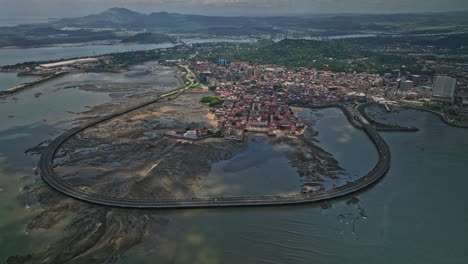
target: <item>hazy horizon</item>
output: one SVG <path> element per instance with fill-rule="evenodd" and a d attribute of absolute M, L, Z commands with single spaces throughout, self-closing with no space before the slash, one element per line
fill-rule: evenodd
<path fill-rule="evenodd" d="M 18 0 L 12 1 L 0 0 L 1 9 L 0 14 L 4 19 L 10 17 L 27 17 L 56 18 L 80 16 L 98 13 L 113 7 L 127 8 L 141 13 L 162 12 L 172 12 L 186 14 L 193 14 L 217 16 L 260 16 L 283 15 L 346 14 L 369 14 L 412 13 L 468 11 L 468 1 L 462 0 L 449 0 L 445 1 L 435 0 L 397 0 L 389 2 L 382 0 L 351 0 L 343 3 L 339 0 L 290 0 L 286 1 L 274 0 L 157 0 L 129 0 L 125 1 L 113 0 L 102 0 L 98 2 L 90 0 Z"/>

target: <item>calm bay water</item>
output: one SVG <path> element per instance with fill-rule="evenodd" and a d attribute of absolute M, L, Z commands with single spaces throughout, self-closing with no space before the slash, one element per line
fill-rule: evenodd
<path fill-rule="evenodd" d="M 38 78 L 32 77 L 19 77 L 18 78 L 17 73 L 10 73 L 0 72 L 0 91 L 6 89 L 25 83 L 30 82 L 37 79 Z"/>
<path fill-rule="evenodd" d="M 383 137 L 390 145 L 393 159 L 391 169 L 385 178 L 370 188 L 357 194 L 361 202 L 357 205 L 347 204 L 345 199 L 333 201 L 331 209 L 322 209 L 316 204 L 286 207 L 204 210 L 191 210 L 171 211 L 154 214 L 158 218 L 166 218 L 169 223 L 163 235 L 164 246 L 154 247 L 161 238 L 156 238 L 130 250 L 118 263 L 150 263 L 157 259 L 162 263 L 432 263 L 466 263 L 468 256 L 466 249 L 468 229 L 468 213 L 465 201 L 468 197 L 464 187 L 468 184 L 466 168 L 468 141 L 468 131 L 444 125 L 434 114 L 410 110 L 389 115 L 398 115 L 402 124 L 414 125 L 422 129 L 416 133 L 382 133 Z M 351 127 L 339 109 L 325 109 L 317 112 L 322 117 L 315 127 L 320 133 L 320 145 L 331 152 L 334 147 L 343 147 L 337 158 L 347 170 L 358 172 L 367 170 L 370 161 L 376 161 L 375 150 L 368 149 L 371 145 L 363 142 L 365 135 Z"/>
<path fill-rule="evenodd" d="M 377 152 L 373 144 L 364 132 L 356 129 L 348 122 L 341 111 L 335 108 L 326 108 L 328 109 L 316 110 L 306 109 L 299 114 L 302 120 L 308 124 L 312 124 L 316 121 L 312 128 L 320 133 L 316 138 L 318 141 L 316 144 L 328 152 L 332 154 L 342 167 L 345 168 L 350 180 L 358 178 L 370 171 L 376 164 L 378 159 Z M 360 155 L 356 155 L 356 153 L 367 153 L 366 158 L 362 158 Z"/>
<path fill-rule="evenodd" d="M 2 15 L 0 18 L 0 27 L 11 27 L 21 25 L 38 24 L 42 24 L 47 23 L 51 21 L 58 20 L 56 19 L 51 19 L 47 17 L 39 16 L 6 16 Z"/>
<path fill-rule="evenodd" d="M 236 38 L 231 39 L 227 38 L 195 38 L 191 39 L 184 39 L 183 41 L 189 44 L 208 43 L 226 42 L 245 43 L 253 43 L 258 41 L 257 39 L 249 38 L 240 38 L 236 39 Z"/>
<path fill-rule="evenodd" d="M 30 61 L 45 61 L 79 57 L 100 55 L 109 53 L 130 51 L 137 50 L 145 50 L 152 49 L 173 47 L 175 44 L 137 44 L 133 45 L 95 45 L 71 47 L 53 47 L 31 48 L 6 48 L 0 49 L 0 66 L 9 65 Z"/>
<path fill-rule="evenodd" d="M 295 194 L 300 192 L 303 180 L 289 162 L 287 155 L 288 148 L 292 146 L 280 145 L 273 145 L 268 143 L 264 136 L 250 136 L 248 144 L 246 148 L 231 159 L 218 162 L 213 165 L 209 174 L 201 180 L 202 189 L 196 192 L 196 196 L 202 197 L 235 196 L 269 195 L 282 194 Z"/>
<path fill-rule="evenodd" d="M 86 106 L 92 106 L 101 104 L 111 100 L 107 94 L 93 93 L 71 88 L 59 90 L 54 90 L 54 83 L 64 79 L 60 78 L 24 91 L 6 99 L 0 100 L 0 262 L 4 262 L 7 256 L 18 254 L 27 254 L 35 250 L 44 249 L 51 242 L 63 234 L 64 222 L 50 230 L 34 231 L 32 234 L 25 232 L 25 228 L 32 218 L 40 212 L 41 208 L 36 204 L 35 199 L 28 191 L 22 188 L 33 180 L 39 184 L 43 184 L 33 170 L 39 157 L 23 154 L 26 150 L 64 131 L 67 126 L 62 121 L 73 119 L 73 112 L 81 112 L 87 110 Z M 38 93 L 43 93 L 38 97 L 34 96 Z"/>
<path fill-rule="evenodd" d="M 88 56 L 93 56 L 117 52 L 124 52 L 138 50 L 144 50 L 166 48 L 174 47 L 176 44 L 167 43 L 162 44 L 141 44 L 119 45 L 92 45 L 78 46 L 52 47 L 30 48 L 0 48 L 0 66 L 9 65 L 31 61 L 44 61 L 55 60 Z M 187 43 L 196 43 L 219 42 L 254 42 L 257 40 L 251 39 L 226 39 L 221 38 L 217 39 L 189 39 L 183 40 Z"/>

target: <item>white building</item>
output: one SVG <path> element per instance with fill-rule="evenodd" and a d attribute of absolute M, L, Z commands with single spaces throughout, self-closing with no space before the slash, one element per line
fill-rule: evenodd
<path fill-rule="evenodd" d="M 446 102 L 453 102 L 456 83 L 456 79 L 451 77 L 445 76 L 437 76 L 435 79 L 434 86 L 432 92 L 432 96 L 431 100 L 435 101 Z"/>
<path fill-rule="evenodd" d="M 54 63 L 44 64 L 39 65 L 40 69 L 41 68 L 47 69 L 54 68 L 69 66 L 75 64 L 79 64 L 86 63 L 95 62 L 99 60 L 96 58 L 82 58 L 84 59 L 79 59 L 63 61 Z"/>
<path fill-rule="evenodd" d="M 195 139 L 198 138 L 198 134 L 197 131 L 193 130 L 188 130 L 184 135 L 184 137 L 189 138 Z"/>

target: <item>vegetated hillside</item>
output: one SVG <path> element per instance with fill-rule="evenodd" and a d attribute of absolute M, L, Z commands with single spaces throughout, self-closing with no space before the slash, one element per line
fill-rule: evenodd
<path fill-rule="evenodd" d="M 230 26 L 222 27 L 212 27 L 208 26 L 204 27 L 200 26 L 200 28 L 193 28 L 171 29 L 169 33 L 178 34 L 192 34 L 214 36 L 237 36 L 260 35 L 275 35 L 283 32 L 282 31 L 271 27 L 242 26 L 236 27 L 228 27 Z"/>
<path fill-rule="evenodd" d="M 73 27 L 93 27 L 140 28 L 144 27 L 156 29 L 175 29 L 198 28 L 234 26 L 242 26 L 246 24 L 245 19 L 226 17 L 207 16 L 195 15 L 185 15 L 174 13 L 161 12 L 153 13 L 148 15 L 136 12 L 123 8 L 112 8 L 103 12 L 83 17 L 62 19 L 54 23 L 58 27 L 72 26 Z"/>
<path fill-rule="evenodd" d="M 325 41 L 303 40 L 296 40 L 286 39 L 271 45 L 261 46 L 255 51 L 244 55 L 244 59 L 255 64 L 270 64 L 285 65 L 289 67 L 301 67 L 325 69 L 336 71 L 345 71 L 347 65 L 341 60 L 348 59 L 354 59 L 363 56 L 363 52 L 353 45 L 343 41 Z"/>
<path fill-rule="evenodd" d="M 348 39 L 345 41 L 355 44 L 359 46 L 370 47 L 374 46 L 377 47 L 383 47 L 385 46 L 390 47 L 398 45 L 405 44 L 413 46 L 432 46 L 441 49 L 445 49 L 454 50 L 466 48 L 468 47 L 468 33 L 456 33 L 458 34 L 424 35 L 415 36 L 413 35 L 389 36 L 382 35 L 384 36 L 362 38 Z"/>
<path fill-rule="evenodd" d="M 74 27 L 105 27 L 128 28 L 147 28 L 165 30 L 181 30 L 201 33 L 218 34 L 240 34 L 246 31 L 250 33 L 269 33 L 284 29 L 293 29 L 305 32 L 321 34 L 354 32 L 414 30 L 420 28 L 435 26 L 468 25 L 468 12 L 427 13 L 374 15 L 376 14 L 337 14 L 297 16 L 253 17 L 232 17 L 210 16 L 183 14 L 162 12 L 152 13 L 148 15 L 136 12 L 123 8 L 112 8 L 101 13 L 77 18 L 68 18 L 57 21 L 53 24 L 59 27 L 69 26 Z M 224 27 L 228 31 L 221 31 Z"/>
<path fill-rule="evenodd" d="M 468 24 L 468 12 L 441 13 L 433 14 L 408 14 L 370 15 L 358 14 L 291 16 L 259 17 L 232 17 L 191 15 L 162 12 L 143 14 L 123 8 L 112 8 L 101 13 L 75 18 L 67 18 L 46 24 L 32 25 L 0 28 L 0 46 L 18 45 L 25 46 L 62 43 L 70 43 L 100 40 L 117 40 L 121 35 L 119 31 L 136 30 L 146 29 L 154 33 L 170 33 L 182 35 L 223 36 L 252 36 L 265 35 L 282 37 L 286 34 L 299 37 L 353 34 L 376 32 L 414 32 L 425 31 L 447 32 L 462 31 Z M 150 43 L 160 41 L 156 38 L 143 40 L 141 42 Z"/>
<path fill-rule="evenodd" d="M 428 45 L 437 47 L 441 49 L 465 49 L 465 52 L 468 47 L 468 34 L 464 33 L 466 34 L 460 34 L 434 37 L 418 38 L 410 41 L 411 44 L 416 45 Z"/>
<path fill-rule="evenodd" d="M 352 44 L 341 41 L 323 41 L 286 39 L 275 43 L 267 40 L 263 40 L 256 44 L 220 44 L 212 45 L 219 47 L 210 48 L 208 52 L 200 52 L 198 59 L 206 59 L 215 61 L 220 58 L 225 58 L 231 61 L 245 61 L 254 64 L 272 64 L 283 65 L 291 67 L 297 67 L 320 68 L 329 67 L 330 70 L 343 71 L 345 64 L 339 60 L 356 58 L 363 56 L 363 52 Z"/>
<path fill-rule="evenodd" d="M 128 27 L 137 26 L 144 23 L 147 18 L 147 15 L 136 12 L 123 8 L 112 8 L 98 14 L 94 14 L 82 17 L 74 18 L 65 18 L 58 21 L 53 24 L 59 27 L 69 26 L 78 27 Z"/>
<path fill-rule="evenodd" d="M 82 30 L 69 31 L 57 29 L 47 25 L 22 25 L 24 26 L 10 27 L 0 27 L 0 47 L 9 46 L 22 46 L 26 47 L 40 45 L 67 43 L 73 43 L 116 39 L 116 37 L 113 33 L 108 31 L 102 32 L 94 32 Z"/>
<path fill-rule="evenodd" d="M 182 30 L 186 32 L 193 32 L 217 35 L 235 35 L 253 33 L 274 33 L 278 31 L 277 28 L 284 29 L 300 29 L 319 28 L 322 30 L 356 30 L 367 28 L 369 23 L 361 21 L 368 19 L 359 17 L 357 20 L 352 16 L 310 16 L 298 17 L 286 16 L 264 17 L 235 17 L 209 16 L 160 12 L 152 13 L 148 15 L 136 12 L 123 8 L 112 8 L 103 12 L 83 17 L 62 19 L 54 23 L 57 27 L 104 27 L 127 28 L 147 28 L 165 30 Z"/>
<path fill-rule="evenodd" d="M 128 37 L 122 40 L 122 42 L 127 43 L 147 43 L 152 44 L 169 43 L 173 43 L 177 41 L 177 39 L 173 37 L 164 34 L 148 33 L 142 33 L 132 36 Z"/>
<path fill-rule="evenodd" d="M 235 44 L 229 43 L 205 44 L 194 47 L 200 50 L 196 59 L 216 61 L 221 58 L 236 62 L 245 61 L 255 65 L 270 64 L 282 65 L 290 67 L 301 67 L 314 68 L 339 72 L 387 72 L 405 65 L 405 68 L 413 72 L 417 72 L 421 67 L 414 58 L 404 57 L 397 55 L 384 55 L 363 51 L 351 43 L 344 41 L 323 41 L 286 39 L 273 44 L 271 41 L 262 41 L 256 44 Z"/>
<path fill-rule="evenodd" d="M 303 40 L 296 40 L 286 39 L 273 44 L 260 47 L 257 51 L 250 54 L 249 55 L 251 61 L 262 63 L 268 62 L 276 64 L 293 65 L 304 65 L 308 64 L 314 60 L 329 59 L 329 58 L 338 59 L 356 58 L 362 55 L 362 52 L 355 46 L 349 43 L 342 41 L 325 41 Z"/>

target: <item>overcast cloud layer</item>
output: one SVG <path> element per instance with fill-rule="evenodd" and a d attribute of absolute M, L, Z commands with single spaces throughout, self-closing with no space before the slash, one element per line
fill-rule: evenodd
<path fill-rule="evenodd" d="M 63 17 L 80 16 L 99 12 L 112 7 L 123 7 L 146 13 L 163 11 L 185 13 L 213 15 L 259 15 L 329 13 L 368 13 L 411 12 L 435 12 L 468 10 L 468 0 L 0 0 L 0 16 L 6 17 L 13 16 Z"/>

